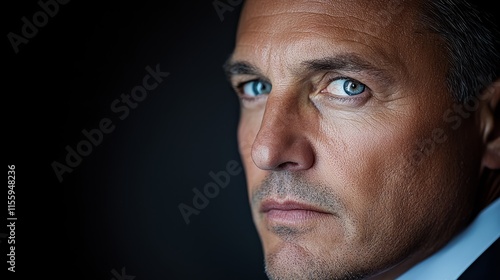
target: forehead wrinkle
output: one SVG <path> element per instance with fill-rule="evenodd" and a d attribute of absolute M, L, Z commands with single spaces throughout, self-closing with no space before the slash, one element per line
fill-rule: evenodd
<path fill-rule="evenodd" d="M 350 40 L 353 42 L 364 45 L 371 48 L 375 51 L 371 45 L 367 44 L 365 40 L 373 40 L 382 42 L 393 56 L 396 52 L 394 50 L 395 46 L 389 40 L 378 33 L 374 34 L 365 29 L 363 24 L 353 24 L 347 27 L 331 21 L 308 17 L 301 21 L 295 20 L 293 24 L 294 31 L 290 31 L 290 25 L 283 25 L 286 26 L 282 30 L 275 28 L 275 24 L 271 23 L 275 20 L 266 20 L 258 21 L 261 16 L 256 16 L 244 22 L 241 26 L 246 26 L 239 30 L 239 38 L 245 35 L 255 34 L 260 37 L 263 42 L 274 38 L 263 36 L 283 36 L 283 30 L 286 30 L 286 39 L 290 38 L 290 33 L 295 34 L 316 35 L 333 42 L 339 36 L 337 32 L 333 32 L 333 30 L 352 33 L 352 35 L 341 39 L 343 41 L 350 41 L 349 37 L 359 40 Z M 355 20 L 370 24 L 370 22 L 356 17 Z M 407 37 L 409 33 L 405 33 L 401 36 Z M 265 27 L 267 26 L 273 26 L 272 29 Z M 321 14 L 317 17 L 325 16 L 325 14 Z M 364 37 L 360 43 L 360 36 Z M 388 57 L 388 53 L 383 55 Z"/>
<path fill-rule="evenodd" d="M 355 1 L 347 1 L 347 3 L 329 0 L 325 1 L 280 1 L 274 0 L 272 8 L 269 10 L 269 6 L 256 4 L 258 1 L 253 1 L 247 0 L 242 17 L 243 21 L 253 17 L 261 17 L 284 16 L 305 14 L 307 16 L 317 15 L 335 18 L 353 18 L 358 20 L 362 20 L 358 15 L 364 16 L 367 18 L 362 21 L 369 22 L 372 18 L 376 23 L 380 11 L 387 9 L 387 4 L 383 1 L 368 1 L 360 3 Z M 402 3 L 407 0 L 401 0 Z M 249 4 L 251 1 L 253 5 Z"/>
<path fill-rule="evenodd" d="M 341 42 L 348 42 L 356 44 L 361 44 L 365 48 L 369 49 L 372 54 L 376 54 L 384 59 L 382 61 L 391 61 L 398 62 L 398 64 L 402 65 L 395 46 L 385 39 L 377 37 L 369 33 L 363 31 L 353 30 L 347 28 L 334 26 L 337 28 L 355 32 L 358 34 L 364 34 L 366 40 L 370 39 L 375 41 L 379 41 L 383 42 L 388 50 L 374 46 L 365 42 L 356 41 L 356 35 L 352 35 L 352 39 L 341 38 Z M 315 35 L 326 40 L 323 42 L 331 42 L 329 43 L 323 43 L 324 47 L 335 46 L 339 43 L 334 41 L 337 39 L 333 37 L 332 34 L 328 34 L 324 32 L 315 30 L 303 31 L 296 30 L 286 35 L 286 40 L 282 40 L 281 43 L 291 45 L 290 41 L 295 37 L 299 39 L 295 42 L 298 45 L 306 46 L 307 45 L 311 46 L 315 43 L 303 44 L 304 41 L 315 42 L 318 38 L 312 38 L 315 40 L 309 40 L 300 35 L 302 34 L 308 36 Z M 270 45 L 269 42 L 257 44 L 253 43 L 245 43 L 244 41 L 240 40 L 238 44 L 239 47 L 247 47 L 256 50 L 266 45 Z M 262 37 L 263 34 L 274 35 L 275 33 L 254 30 L 256 31 L 245 31 L 246 35 L 255 34 Z M 265 37 L 263 41 L 267 41 Z"/>
<path fill-rule="evenodd" d="M 342 39 L 342 44 L 335 42 L 333 38 L 321 32 L 310 31 L 312 32 L 294 31 L 292 34 L 299 35 L 297 40 L 293 40 L 295 36 L 288 34 L 286 40 L 281 40 L 279 44 L 267 42 L 258 44 L 253 43 L 240 43 L 238 47 L 246 47 L 259 54 L 261 61 L 265 61 L 269 68 L 273 63 L 277 59 L 289 61 L 289 63 L 279 64 L 283 66 L 287 65 L 287 67 L 281 67 L 291 69 L 290 65 L 296 65 L 304 61 L 293 61 L 293 55 L 289 55 L 301 51 L 306 51 L 312 55 L 303 59 L 306 60 L 320 59 L 326 57 L 332 57 L 339 53 L 344 54 L 350 51 L 354 54 L 356 51 L 347 49 L 342 47 L 346 42 L 358 44 L 361 42 Z M 401 62 L 399 57 L 393 51 L 391 56 L 382 48 L 378 48 L 374 46 L 362 43 L 363 49 L 369 50 L 368 54 L 364 51 L 356 55 L 359 57 L 367 57 L 363 59 L 373 67 L 368 67 L 364 70 L 379 68 L 385 68 L 387 71 L 399 69 L 402 74 L 407 72 L 406 66 Z M 309 35 L 313 34 L 325 40 L 317 44 L 317 37 L 310 41 L 307 37 L 299 36 L 303 34 Z M 330 49 L 338 48 L 334 51 L 328 52 L 329 47 Z M 382 72 L 380 71 L 372 71 L 373 74 Z M 251 33 L 261 34 L 260 32 L 252 31 Z M 282 51 L 272 51 L 277 48 Z M 388 81 L 391 79 L 383 79 Z"/>
<path fill-rule="evenodd" d="M 290 27 L 305 29 L 304 32 L 308 32 L 312 29 L 322 26 L 333 27 L 323 23 L 328 22 L 332 23 L 335 22 L 331 20 L 332 16 L 325 14 L 316 13 L 312 16 L 310 13 L 298 12 L 294 14 L 304 14 L 303 16 L 295 17 L 289 17 L 289 15 L 295 13 L 286 12 L 279 15 L 258 15 L 244 20 L 240 26 L 246 26 L 243 30 L 239 28 L 238 34 L 250 32 L 258 30 L 258 32 L 272 34 L 281 33 L 284 31 L 288 31 Z M 287 22 L 287 24 L 282 24 L 282 28 L 278 29 L 274 22 L 281 22 L 279 21 Z M 262 30 L 267 26 L 272 26 L 272 29 L 268 30 Z"/>
<path fill-rule="evenodd" d="M 244 11 L 251 10 L 251 12 L 241 14 L 245 18 L 254 14 L 260 14 L 268 16 L 285 14 L 302 13 L 328 15 L 338 17 L 349 17 L 355 14 L 368 12 L 373 14 L 382 9 L 386 8 L 387 4 L 382 1 L 366 1 L 361 3 L 354 1 L 345 1 L 349 3 L 329 0 L 323 1 L 303 1 L 305 0 L 293 1 L 289 0 L 283 1 L 276 0 L 272 1 L 273 6 L 270 10 L 265 4 L 259 4 L 259 1 L 251 0 L 246 0 Z M 267 4 L 267 1 L 261 1 Z M 379 8 L 381 6 L 384 8 Z"/>
<path fill-rule="evenodd" d="M 268 9 L 263 9 L 264 5 L 255 4 L 251 6 L 252 8 L 252 13 L 258 13 L 270 15 L 275 14 L 280 14 L 281 11 L 288 12 L 324 12 L 324 11 L 332 8 L 332 4 L 331 0 L 325 1 L 302 1 L 280 1 L 274 0 L 272 4 L 279 5 L 272 8 L 277 11 L 273 13 Z M 245 7 L 246 9 L 250 2 L 256 3 L 259 1 L 252 0 L 247 0 Z M 299 7 L 295 6 L 299 3 Z M 242 16 L 246 16 L 245 12 Z M 264 1 L 268 3 L 268 0 Z"/>
<path fill-rule="evenodd" d="M 386 32 L 374 32 L 377 34 L 371 34 L 370 29 L 366 26 L 375 26 L 386 29 L 390 27 L 399 26 L 399 24 L 386 26 L 386 22 L 380 19 L 379 12 L 387 9 L 387 3 L 383 1 L 370 1 L 366 3 L 360 3 L 356 1 L 348 1 L 347 5 L 345 3 L 328 0 L 326 1 L 273 1 L 273 5 L 269 9 L 269 5 L 261 4 L 257 1 L 247 1 L 247 3 L 253 3 L 245 14 L 241 23 L 245 22 L 246 28 L 250 30 L 264 26 L 272 26 L 273 33 L 278 33 L 284 30 L 289 30 L 290 25 L 282 24 L 273 24 L 272 20 L 266 24 L 267 18 L 275 16 L 276 22 L 283 17 L 285 22 L 292 23 L 295 28 L 305 25 L 305 30 L 309 31 L 312 26 L 324 26 L 327 28 L 335 27 L 342 28 L 339 24 L 333 25 L 335 21 L 346 19 L 351 30 L 365 33 L 373 37 L 382 37 L 377 39 L 388 43 L 387 38 L 382 38 Z M 404 8 L 395 14 L 390 14 L 390 18 L 391 22 L 395 22 L 408 21 L 410 17 L 403 10 L 408 10 Z M 398 28 L 392 28 L 391 33 L 397 32 L 403 35 L 408 34 L 405 31 Z M 277 30 L 278 26 L 283 26 L 282 30 Z"/>
<path fill-rule="evenodd" d="M 287 11 L 285 12 L 272 13 L 257 15 L 259 16 L 254 16 L 252 19 L 261 17 L 264 18 L 279 16 L 298 15 L 303 14 L 303 15 L 308 17 L 312 15 L 324 16 L 332 18 L 349 18 L 352 16 L 338 16 L 325 13 L 325 11 L 321 12 L 301 11 Z"/>
<path fill-rule="evenodd" d="M 246 19 L 246 21 L 259 20 L 257 19 L 265 20 L 270 17 L 286 17 L 289 21 L 288 16 L 292 15 L 296 15 L 300 18 L 308 19 L 312 19 L 312 16 L 317 16 L 313 20 L 317 21 L 317 25 L 321 25 L 329 20 L 334 20 L 345 19 L 349 21 L 359 21 L 370 24 L 373 24 L 374 21 L 377 22 L 373 17 L 361 18 L 355 14 L 343 15 L 335 15 L 327 12 L 329 11 L 322 10 L 321 12 L 303 11 L 287 11 L 283 12 L 262 14 L 253 16 Z M 323 18 L 320 21 L 317 17 Z"/>

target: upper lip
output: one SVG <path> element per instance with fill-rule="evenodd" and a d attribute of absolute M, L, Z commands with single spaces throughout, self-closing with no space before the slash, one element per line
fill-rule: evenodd
<path fill-rule="evenodd" d="M 312 211 L 329 214 L 330 213 L 325 210 L 313 205 L 308 204 L 292 200 L 286 200 L 280 201 L 273 199 L 269 199 L 263 201 L 260 208 L 260 212 L 266 213 L 272 210 L 280 210 L 284 211 L 297 210 Z"/>

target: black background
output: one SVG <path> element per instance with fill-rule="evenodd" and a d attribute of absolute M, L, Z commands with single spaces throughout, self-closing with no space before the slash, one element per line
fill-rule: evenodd
<path fill-rule="evenodd" d="M 36 1 L 8 1 L 2 9 L 4 44 L 2 102 L 5 109 L 3 134 L 6 165 L 16 164 L 16 273 L 5 273 L 8 279 L 20 278 L 27 279 L 113 279 L 112 269 L 121 274 L 122 268 L 137 280 L 148 279 L 265 279 L 261 246 L 251 219 L 243 172 L 232 177 L 229 185 L 186 225 L 177 206 L 182 202 L 192 206 L 193 188 L 202 190 L 204 185 L 213 181 L 207 174 L 224 170 L 231 159 L 241 163 L 237 150 L 236 132 L 239 109 L 238 101 L 225 79 L 221 66 L 232 51 L 240 5 L 224 13 L 222 22 L 211 1 L 73 1 L 59 7 L 59 12 L 15 53 L 6 35 L 11 32 L 21 35 L 22 16 L 32 20 L 33 14 L 41 9 Z M 115 127 L 72 172 L 63 174 L 63 183 L 59 182 L 51 165 L 55 160 L 65 165 L 66 145 L 75 148 L 85 137 L 81 131 L 95 129 L 103 118 L 111 119 Z M 148 65 L 154 69 L 157 64 L 170 75 L 122 120 L 110 108 L 113 101 L 142 83 Z M 1 239 L 2 274 L 6 270 L 7 239 Z M 8 189 L 4 188 L 4 208 Z M 0 234 L 8 231 L 3 225 Z"/>

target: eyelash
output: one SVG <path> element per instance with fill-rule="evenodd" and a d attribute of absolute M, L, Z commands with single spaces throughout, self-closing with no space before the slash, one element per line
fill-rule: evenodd
<path fill-rule="evenodd" d="M 332 95 L 328 95 L 327 98 L 331 100 L 335 100 L 335 102 L 340 102 L 344 104 L 353 104 L 357 103 L 358 104 L 362 102 L 367 98 L 366 94 L 369 94 L 371 90 L 366 84 L 361 82 L 356 79 L 350 77 L 344 76 L 334 76 L 336 77 L 332 77 L 327 80 L 326 85 L 323 89 L 319 91 L 319 93 L 323 93 L 323 91 L 327 89 L 328 85 L 335 81 L 343 79 L 352 81 L 363 84 L 365 87 L 365 93 L 360 94 L 360 96 L 346 97 L 340 97 Z"/>

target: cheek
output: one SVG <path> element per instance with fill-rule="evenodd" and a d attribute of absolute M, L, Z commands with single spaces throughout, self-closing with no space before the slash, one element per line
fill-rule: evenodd
<path fill-rule="evenodd" d="M 429 136 L 433 129 L 442 125 L 438 116 L 429 116 L 425 119 L 401 115 L 400 116 L 376 114 L 364 118 L 358 114 L 350 118 L 346 116 L 330 118 L 336 122 L 323 121 L 319 135 L 317 154 L 317 168 L 320 174 L 343 200 L 348 211 L 351 234 L 358 244 L 385 243 L 404 239 L 400 235 L 404 232 L 410 232 L 424 229 L 446 211 L 439 209 L 439 204 L 444 205 L 449 204 L 440 202 L 455 196 L 452 185 L 456 183 L 456 178 L 448 178 L 437 174 L 458 174 L 449 170 L 451 144 L 436 148 L 432 156 L 424 159 L 418 166 L 411 161 L 411 156 L 417 147 L 418 140 Z"/>
<path fill-rule="evenodd" d="M 381 195 L 385 186 L 384 182 L 394 175 L 406 168 L 404 163 L 405 157 L 411 150 L 413 142 L 420 133 L 417 129 L 413 129 L 398 126 L 393 120 L 386 120 L 382 117 L 378 118 L 370 117 L 361 119 L 359 115 L 355 115 L 350 118 L 346 116 L 328 118 L 336 120 L 334 122 L 324 121 L 320 127 L 317 156 L 317 168 L 323 172 L 322 178 L 330 178 L 331 185 L 337 187 L 355 202 L 357 197 L 373 198 Z"/>

